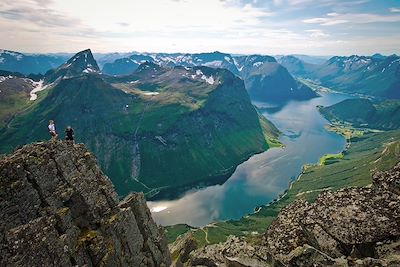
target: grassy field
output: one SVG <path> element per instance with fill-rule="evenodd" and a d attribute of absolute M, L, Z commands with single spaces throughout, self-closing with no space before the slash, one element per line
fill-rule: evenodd
<path fill-rule="evenodd" d="M 371 183 L 372 176 L 375 172 L 389 169 L 399 161 L 400 153 L 400 130 L 395 131 L 374 133 L 367 133 L 362 136 L 351 138 L 351 146 L 340 155 L 335 155 L 329 165 L 326 161 L 333 157 L 329 156 L 324 156 L 323 164 L 308 165 L 307 168 L 303 168 L 302 174 L 292 183 L 287 191 L 282 193 L 278 199 L 260 208 L 258 212 L 245 216 L 241 219 L 215 223 L 200 229 L 192 229 L 201 244 L 206 244 L 222 242 L 230 235 L 245 236 L 249 238 L 263 234 L 282 208 L 295 200 L 301 198 L 312 202 L 323 190 L 338 190 L 345 187 L 356 186 L 365 186 Z M 176 236 L 171 232 L 167 233 L 168 239 L 173 241 Z M 209 233 L 205 241 L 205 232 Z"/>
<path fill-rule="evenodd" d="M 345 158 L 343 153 L 338 153 L 336 154 L 327 154 L 321 157 L 319 161 L 319 165 L 328 165 L 333 163 L 338 162 L 338 160 Z"/>

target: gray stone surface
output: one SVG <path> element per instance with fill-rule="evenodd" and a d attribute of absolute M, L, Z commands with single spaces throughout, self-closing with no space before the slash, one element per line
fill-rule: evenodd
<path fill-rule="evenodd" d="M 75 145 L 58 141 L 28 145 L 0 159 L 0 266 L 169 266 L 171 261 L 165 237 L 152 219 L 143 194 L 131 194 L 120 203 L 109 179 L 101 172 L 92 154 L 82 145 Z"/>

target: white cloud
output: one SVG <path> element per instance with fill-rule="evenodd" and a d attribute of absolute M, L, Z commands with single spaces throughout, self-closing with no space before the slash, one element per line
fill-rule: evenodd
<path fill-rule="evenodd" d="M 316 38 L 327 37 L 331 36 L 330 35 L 323 32 L 322 30 L 318 29 L 309 29 L 311 30 L 306 30 L 306 32 L 310 33 L 310 36 Z"/>
<path fill-rule="evenodd" d="M 319 1 L 311 0 L 287 0 L 288 4 L 291 6 L 295 6 L 305 8 L 307 8 L 311 6 L 316 7 L 340 7 L 340 8 L 344 7 L 348 7 L 360 5 L 367 3 L 370 0 L 343 0 L 339 1 L 335 0 L 317 0 Z"/>
<path fill-rule="evenodd" d="M 225 52 L 240 53 L 281 54 L 285 53 L 334 54 L 343 50 L 342 45 L 353 42 L 348 37 L 335 33 L 338 27 L 332 25 L 346 25 L 346 32 L 356 31 L 358 27 L 370 25 L 355 25 L 373 22 L 400 22 L 400 14 L 391 13 L 385 16 L 365 13 L 343 13 L 337 7 L 339 1 L 329 0 L 314 1 L 308 0 L 273 0 L 266 8 L 263 1 L 221 0 L 120 0 L 116 1 L 80 0 L 1 0 L 0 5 L 0 22 L 1 48 L 31 52 L 74 52 L 89 47 L 98 52 L 121 51 L 188 52 L 200 52 L 220 50 Z M 318 7 L 325 16 L 312 17 L 299 22 L 308 12 L 308 7 Z M 350 5 L 350 1 L 359 4 L 366 1 L 342 0 L 341 5 Z M 315 25 L 330 26 L 329 31 L 320 29 Z M 398 44 L 394 37 L 386 35 L 392 44 Z M 391 54 L 397 52 L 399 45 L 393 46 Z M 376 49 L 376 44 L 368 44 Z"/>
<path fill-rule="evenodd" d="M 6 0 L 1 2 L 0 3 L 0 17 L 11 20 L 18 21 L 24 21 L 36 25 L 44 27 L 67 27 L 76 26 L 80 24 L 80 19 L 74 16 L 68 16 L 64 15 L 62 11 L 60 12 L 49 7 L 54 2 L 51 0 Z"/>
<path fill-rule="evenodd" d="M 395 13 L 400 12 L 400 8 L 389 8 L 389 11 Z"/>
<path fill-rule="evenodd" d="M 304 23 L 311 24 L 319 24 L 323 26 L 328 26 L 346 23 L 359 24 L 373 23 L 380 22 L 400 22 L 400 15 L 393 15 L 387 16 L 375 14 L 363 13 L 350 13 L 344 14 L 332 13 L 328 13 L 326 17 L 320 17 L 308 19 L 303 20 Z"/>

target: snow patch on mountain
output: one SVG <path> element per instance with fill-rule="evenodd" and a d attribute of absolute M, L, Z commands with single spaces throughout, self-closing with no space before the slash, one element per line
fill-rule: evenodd
<path fill-rule="evenodd" d="M 241 72 L 244 66 L 245 65 L 240 65 L 235 58 L 233 58 L 233 62 L 236 67 L 237 68 L 239 72 Z"/>
<path fill-rule="evenodd" d="M 10 75 L 7 76 L 0 76 L 0 83 L 3 82 L 8 79 L 12 79 L 14 77 Z"/>
<path fill-rule="evenodd" d="M 264 64 L 263 63 L 263 62 L 258 61 L 258 62 L 253 63 L 253 67 L 258 67 Z"/>
<path fill-rule="evenodd" d="M 215 81 L 213 77 L 214 76 L 207 77 L 204 75 L 202 75 L 201 79 L 205 80 L 208 84 L 213 85 Z"/>
<path fill-rule="evenodd" d="M 36 93 L 45 89 L 49 87 L 48 86 L 44 86 L 44 82 L 43 80 L 37 81 L 39 82 L 32 81 L 33 89 L 30 93 L 30 101 L 33 101 L 37 99 L 37 95 Z"/>
<path fill-rule="evenodd" d="M 215 80 L 213 76 L 212 75 L 208 77 L 205 75 L 204 74 L 201 70 L 197 69 L 199 70 L 196 70 L 196 74 L 195 75 L 191 75 L 192 79 L 195 79 L 200 76 L 200 79 L 204 80 L 206 82 L 211 85 L 213 85 L 215 82 Z"/>
<path fill-rule="evenodd" d="M 144 92 L 143 94 L 147 96 L 154 96 L 160 94 L 157 92 Z"/>
<path fill-rule="evenodd" d="M 84 73 L 96 73 L 97 71 L 89 67 L 92 65 L 89 64 L 87 68 L 82 71 Z"/>
<path fill-rule="evenodd" d="M 203 64 L 204 66 L 215 67 L 221 67 L 222 65 L 222 61 L 218 60 L 214 60 L 216 61 L 211 61 L 204 64 Z"/>

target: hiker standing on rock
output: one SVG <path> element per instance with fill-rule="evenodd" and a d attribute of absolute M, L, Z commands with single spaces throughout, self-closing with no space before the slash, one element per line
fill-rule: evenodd
<path fill-rule="evenodd" d="M 51 140 L 53 141 L 57 140 L 58 135 L 57 135 L 54 122 L 55 121 L 51 120 L 49 122 L 48 129 L 51 136 Z"/>
<path fill-rule="evenodd" d="M 71 126 L 68 126 L 65 131 L 65 140 L 74 142 L 74 132 Z"/>

